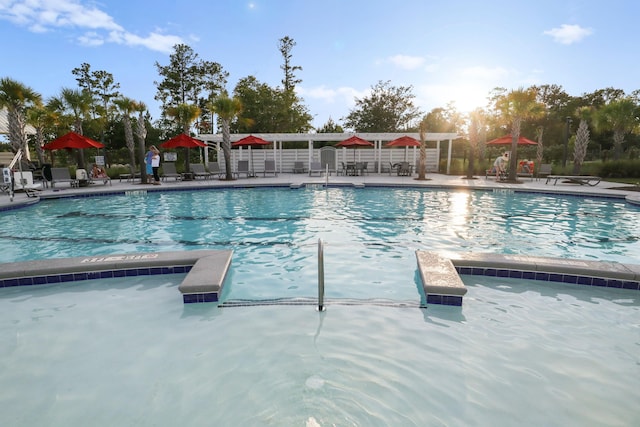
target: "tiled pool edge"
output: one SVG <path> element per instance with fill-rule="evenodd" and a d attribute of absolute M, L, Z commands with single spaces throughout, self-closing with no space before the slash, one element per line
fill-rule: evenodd
<path fill-rule="evenodd" d="M 188 273 L 180 287 L 184 303 L 218 301 L 225 277 L 231 261 L 232 250 L 204 250 L 199 251 L 164 252 L 156 253 L 126 254 L 84 257 L 18 262 L 2 264 L 2 271 L 0 271 L 0 287 L 29 286 L 108 278 Z M 207 270 L 203 275 L 203 268 L 194 268 L 201 259 Z"/>
<path fill-rule="evenodd" d="M 448 272 L 447 262 L 451 263 L 458 275 L 475 275 L 554 282 L 640 291 L 640 265 L 615 263 L 607 261 L 597 261 L 516 255 L 487 254 L 469 253 L 449 254 L 449 258 L 427 251 L 416 251 L 419 267 L 428 304 L 461 305 L 466 286 L 462 292 L 457 281 L 451 278 Z M 446 274 L 451 283 L 449 288 L 438 283 L 434 284 L 433 275 Z"/>

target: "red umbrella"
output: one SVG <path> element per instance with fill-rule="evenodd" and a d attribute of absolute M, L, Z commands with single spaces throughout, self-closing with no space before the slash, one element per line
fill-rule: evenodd
<path fill-rule="evenodd" d="M 98 148 L 104 148 L 103 144 L 92 139 L 74 132 L 70 132 L 57 138 L 41 147 L 46 150 L 70 149 L 77 148 L 75 149 Z"/>
<path fill-rule="evenodd" d="M 256 136 L 250 135 L 243 138 L 231 144 L 232 147 L 239 147 L 243 146 L 254 147 L 262 146 L 271 144 L 270 142 Z"/>
<path fill-rule="evenodd" d="M 336 147 L 348 147 L 355 148 L 360 147 L 373 146 L 374 144 L 355 135 L 353 135 L 347 139 L 336 144 Z"/>
<path fill-rule="evenodd" d="M 161 144 L 161 148 L 171 148 L 184 147 L 188 148 L 201 147 L 205 147 L 208 145 L 201 141 L 186 134 L 182 133 L 178 135 Z"/>
<path fill-rule="evenodd" d="M 272 143 L 256 136 L 250 135 L 249 136 L 242 138 L 235 142 L 230 145 L 233 147 L 255 147 L 264 146 Z M 253 172 L 253 154 L 250 150 L 251 162 L 251 169 Z"/>
<path fill-rule="evenodd" d="M 347 139 L 342 141 L 338 143 L 335 147 L 345 147 L 354 148 L 354 162 L 355 160 L 355 148 L 364 147 L 369 147 L 375 145 L 370 142 L 355 135 L 353 135 Z"/>
<path fill-rule="evenodd" d="M 407 136 L 403 136 L 401 137 L 393 140 L 384 145 L 384 147 L 418 147 L 421 145 L 420 141 L 419 141 L 414 138 Z"/>
<path fill-rule="evenodd" d="M 385 148 L 389 147 L 419 147 L 422 143 L 414 138 L 407 136 L 402 136 L 402 137 L 395 139 L 384 145 Z M 407 157 L 407 152 L 405 148 L 405 162 Z"/>
<path fill-rule="evenodd" d="M 511 134 L 498 138 L 497 138 L 486 143 L 486 145 L 511 145 L 513 139 Z M 519 136 L 518 141 L 518 145 L 537 145 L 537 142 L 533 141 L 522 136 Z"/>

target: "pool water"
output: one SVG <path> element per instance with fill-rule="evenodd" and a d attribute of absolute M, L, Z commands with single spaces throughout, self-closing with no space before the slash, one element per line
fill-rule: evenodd
<path fill-rule="evenodd" d="M 31 207 L 3 213 L 0 223 L 0 262 L 109 254 L 208 249 L 234 249 L 233 260 L 224 297 L 228 299 L 259 299 L 314 297 L 317 293 L 317 240 L 325 240 L 325 281 L 327 298 L 375 299 L 416 302 L 421 298 L 415 253 L 417 249 L 442 252 L 486 252 L 614 261 L 640 264 L 640 208 L 612 199 L 464 190 L 369 188 L 290 189 L 285 187 L 152 193 L 145 195 L 97 197 L 44 201 Z"/>
<path fill-rule="evenodd" d="M 170 426 L 185 425 L 242 426 L 425 426 L 515 425 L 522 426 L 632 426 L 640 419 L 638 379 L 640 375 L 640 307 L 639 292 L 473 276 L 463 277 L 469 290 L 463 307 L 430 306 L 426 309 L 354 305 L 330 305 L 320 314 L 311 306 L 268 306 L 220 308 L 214 304 L 181 304 L 177 287 L 184 275 L 167 275 L 0 289 L 0 426 Z"/>

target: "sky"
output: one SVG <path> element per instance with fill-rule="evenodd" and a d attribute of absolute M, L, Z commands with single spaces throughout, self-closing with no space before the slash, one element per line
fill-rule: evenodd
<path fill-rule="evenodd" d="M 60 93 L 61 89 L 78 87 L 72 69 L 89 62 L 92 71 L 103 70 L 112 73 L 124 96 L 147 103 L 154 120 L 160 117 L 154 82 L 160 79 L 155 64 L 168 65 L 173 46 L 180 43 L 190 46 L 202 59 L 219 63 L 229 74 L 228 89 L 231 94 L 238 80 L 251 75 L 273 87 L 281 86 L 283 59 L 277 45 L 285 35 L 295 40 L 291 64 L 299 66 L 297 91 L 313 118 L 313 125 L 320 128 L 330 119 L 340 124 L 354 107 L 356 99 L 363 99 L 380 80 L 396 87 L 411 87 L 415 104 L 424 112 L 452 103 L 461 113 L 486 106 L 489 93 L 498 86 L 511 90 L 534 85 L 551 84 L 561 86 L 569 95 L 578 96 L 611 86 L 629 93 L 640 88 L 640 55 L 636 46 L 640 37 L 640 2 L 625 0 L 596 1 L 592 0 L 508 0 L 452 0 L 440 1 L 418 0 L 213 0 L 205 1 L 127 0 L 0 0 L 0 76 L 18 80 L 42 95 L 45 100 Z"/>

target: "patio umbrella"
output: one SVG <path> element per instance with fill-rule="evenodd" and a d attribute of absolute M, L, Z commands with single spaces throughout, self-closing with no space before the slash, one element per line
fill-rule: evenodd
<path fill-rule="evenodd" d="M 205 147 L 208 145 L 203 142 L 184 133 L 178 135 L 159 145 L 163 148 L 168 148 L 166 149 L 182 147 L 186 148 L 185 169 L 186 172 L 189 172 L 190 168 L 190 158 L 189 149 L 196 147 Z"/>
<path fill-rule="evenodd" d="M 189 148 L 200 147 L 206 147 L 207 145 L 206 143 L 183 133 L 182 133 L 159 145 L 163 148 L 168 148 L 166 149 L 181 147 Z"/>
<path fill-rule="evenodd" d="M 407 152 L 406 147 L 420 147 L 421 143 L 417 139 L 407 136 L 403 136 L 393 140 L 384 145 L 385 148 L 394 147 L 405 147 L 405 162 L 407 157 Z"/>
<path fill-rule="evenodd" d="M 103 148 L 103 144 L 92 139 L 74 132 L 70 132 L 57 138 L 41 147 L 46 150 L 70 149 Z"/>
<path fill-rule="evenodd" d="M 347 139 L 342 141 L 338 143 L 335 147 L 341 147 L 354 148 L 354 162 L 355 160 L 355 149 L 362 147 L 372 147 L 374 144 L 370 142 L 355 135 L 353 135 Z"/>
<path fill-rule="evenodd" d="M 231 147 L 248 147 L 250 148 L 264 146 L 272 143 L 256 136 L 250 135 L 249 136 L 242 138 L 235 142 L 231 144 Z M 253 154 L 250 149 L 251 170 L 253 171 Z"/>
<path fill-rule="evenodd" d="M 511 145 L 513 139 L 511 134 L 498 138 L 497 138 L 486 143 L 487 146 L 507 145 Z M 528 146 L 533 145 L 537 145 L 537 142 L 533 141 L 522 136 L 519 136 L 518 141 L 518 145 L 526 145 Z"/>

